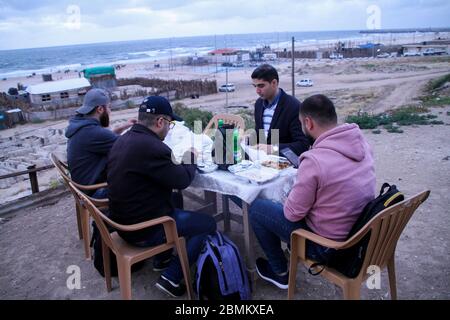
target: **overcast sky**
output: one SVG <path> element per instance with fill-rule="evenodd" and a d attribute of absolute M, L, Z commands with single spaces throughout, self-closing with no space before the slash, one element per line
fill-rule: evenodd
<path fill-rule="evenodd" d="M 6 1 L 0 0 L 0 49 L 24 48 L 102 42 L 203 35 L 246 33 L 298 31 L 355 30 L 367 29 L 369 25 L 377 25 L 382 28 L 450 27 L 450 0 L 384 0 L 376 1 L 354 0 L 192 0 L 73 0 L 69 1 L 27 0 Z"/>

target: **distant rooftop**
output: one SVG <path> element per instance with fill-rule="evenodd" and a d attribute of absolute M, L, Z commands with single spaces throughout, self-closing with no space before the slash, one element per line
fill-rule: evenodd
<path fill-rule="evenodd" d="M 239 50 L 227 48 L 222 48 L 224 49 L 217 49 L 209 52 L 210 55 L 229 55 L 237 53 Z"/>
<path fill-rule="evenodd" d="M 109 75 L 115 76 L 115 68 L 112 66 L 100 66 L 98 67 L 87 68 L 83 70 L 85 78 L 89 79 L 94 76 Z"/>
<path fill-rule="evenodd" d="M 26 91 L 31 94 L 45 94 L 65 91 L 90 87 L 91 85 L 89 81 L 85 78 L 74 78 L 72 79 L 56 81 L 52 81 L 41 83 L 42 84 L 31 85 L 27 87 Z"/>

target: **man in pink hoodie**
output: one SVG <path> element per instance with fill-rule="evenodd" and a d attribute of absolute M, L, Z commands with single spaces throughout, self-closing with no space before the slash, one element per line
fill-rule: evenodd
<path fill-rule="evenodd" d="M 372 152 L 357 124 L 348 124 L 338 125 L 336 112 L 332 101 L 323 95 L 315 95 L 305 99 L 300 108 L 300 118 L 303 133 L 312 141 L 312 148 L 300 156 L 300 163 L 297 173 L 297 179 L 284 205 L 267 200 L 259 199 L 253 202 L 250 208 L 250 218 L 253 229 L 260 244 L 268 259 L 257 258 L 256 267 L 259 276 L 282 289 L 288 289 L 288 268 L 286 258 L 281 248 L 281 241 L 289 243 L 292 230 L 303 228 L 330 239 L 340 241 L 345 240 L 349 232 L 365 205 L 374 198 L 376 182 Z M 307 256 L 316 260 L 324 260 L 332 253 L 332 249 L 322 247 L 307 241 Z"/>

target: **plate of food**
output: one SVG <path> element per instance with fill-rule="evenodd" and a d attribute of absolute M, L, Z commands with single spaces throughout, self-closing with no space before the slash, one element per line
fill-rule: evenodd
<path fill-rule="evenodd" d="M 264 167 L 271 168 L 277 170 L 283 170 L 288 168 L 292 166 L 292 165 L 289 161 L 289 160 L 283 157 L 273 156 L 268 156 L 267 158 L 261 161 L 260 160 L 260 165 Z"/>
<path fill-rule="evenodd" d="M 248 179 L 251 183 L 258 184 L 266 183 L 266 182 L 270 181 L 279 176 L 279 170 L 277 170 L 272 168 L 264 167 L 256 168 L 258 167 L 254 167 L 244 171 L 236 172 L 235 175 L 239 177 Z"/>

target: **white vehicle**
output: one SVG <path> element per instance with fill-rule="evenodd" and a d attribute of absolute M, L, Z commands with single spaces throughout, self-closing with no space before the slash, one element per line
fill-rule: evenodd
<path fill-rule="evenodd" d="M 296 86 L 301 87 L 312 87 L 314 83 L 313 82 L 311 79 L 302 79 L 296 83 Z"/>
<path fill-rule="evenodd" d="M 404 58 L 405 57 L 416 56 L 420 56 L 422 55 L 418 52 L 410 51 L 412 52 L 407 52 L 403 53 Z"/>
<path fill-rule="evenodd" d="M 385 53 L 381 53 L 377 55 L 377 58 L 386 58 L 390 57 L 390 54 L 386 52 Z"/>
<path fill-rule="evenodd" d="M 233 83 L 229 83 L 227 84 L 221 85 L 218 90 L 220 91 L 218 92 L 234 92 L 235 90 L 235 85 Z"/>
<path fill-rule="evenodd" d="M 328 57 L 331 59 L 343 59 L 343 55 L 342 54 L 334 53 L 334 52 Z"/>

